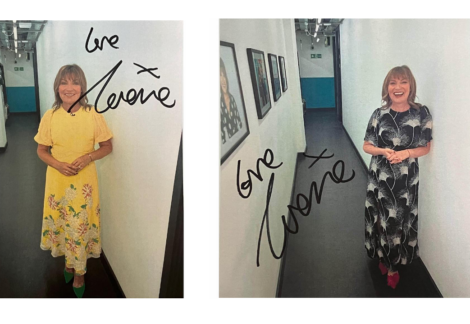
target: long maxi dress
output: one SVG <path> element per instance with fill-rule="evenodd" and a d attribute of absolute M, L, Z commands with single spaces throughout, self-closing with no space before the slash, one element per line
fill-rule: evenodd
<path fill-rule="evenodd" d="M 399 264 L 407 265 L 419 257 L 418 238 L 418 200 L 419 178 L 419 164 L 417 158 L 408 158 L 397 164 L 391 164 L 382 154 L 371 158 L 368 174 L 367 192 L 365 206 L 365 246 L 369 257 L 380 260 L 390 271 L 396 271 Z M 368 124 L 364 140 L 379 148 L 388 148 L 398 151 L 420 147 L 425 147 L 432 139 L 432 117 L 427 106 L 421 106 L 419 110 L 412 108 L 404 112 L 398 112 L 389 108 L 385 109 L 379 108 L 374 111 Z"/>
<path fill-rule="evenodd" d="M 73 268 L 78 275 L 85 275 L 87 259 L 91 257 L 98 258 L 101 252 L 100 223 L 100 206 L 97 173 L 95 163 L 91 162 L 76 175 L 66 176 L 50 166 L 47 167 L 45 192 L 45 197 L 40 248 L 44 250 L 51 250 L 52 257 L 65 256 L 66 267 Z M 94 151 L 95 144 L 111 139 L 113 135 L 107 126 L 103 115 L 96 112 L 92 106 L 88 111 L 82 107 L 72 116 L 61 107 L 56 110 L 51 109 L 46 112 L 41 120 L 38 132 L 34 139 L 37 143 L 51 147 L 51 155 L 60 162 L 72 163 L 76 158 Z"/>

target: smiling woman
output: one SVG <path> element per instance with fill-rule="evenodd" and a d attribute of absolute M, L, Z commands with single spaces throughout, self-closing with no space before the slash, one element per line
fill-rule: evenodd
<path fill-rule="evenodd" d="M 418 240 L 418 205 L 419 171 L 418 157 L 426 155 L 430 151 L 432 136 L 432 117 L 427 107 L 415 102 L 416 94 L 416 81 L 408 66 L 400 66 L 392 69 L 385 78 L 382 89 L 382 95 L 383 107 L 376 109 L 370 119 L 364 140 L 364 151 L 372 155 L 369 169 L 365 211 L 365 245 L 369 257 L 379 259 L 379 267 L 383 275 L 388 272 L 388 285 L 395 288 L 399 280 L 398 265 L 406 265 L 419 257 Z"/>
<path fill-rule="evenodd" d="M 77 101 L 87 88 L 86 79 L 82 69 L 76 65 L 66 65 L 59 70 L 54 83 L 55 102 L 52 109 L 48 110 L 41 120 L 38 132 L 34 139 L 38 144 L 37 152 L 40 159 L 48 165 L 46 176 L 45 198 L 42 230 L 41 249 L 51 251 L 54 257 L 65 256 L 64 276 L 67 283 L 74 279 L 73 288 L 77 297 L 82 297 L 85 289 L 84 277 L 87 259 L 91 257 L 98 258 L 101 252 L 100 223 L 100 206 L 97 173 L 94 161 L 102 158 L 112 152 L 111 139 L 113 135 L 107 126 L 103 116 L 95 111 L 87 102 L 86 96 Z M 94 144 L 99 144 L 100 148 L 95 151 Z"/>

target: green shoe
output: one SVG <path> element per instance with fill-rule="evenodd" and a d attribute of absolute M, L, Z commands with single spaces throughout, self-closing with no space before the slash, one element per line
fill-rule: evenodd
<path fill-rule="evenodd" d="M 85 290 L 85 284 L 82 285 L 82 286 L 78 288 L 74 287 L 73 288 L 74 292 L 77 297 L 78 298 L 82 298 L 83 295 Z"/>
<path fill-rule="evenodd" d="M 73 279 L 74 275 L 75 274 L 67 272 L 65 268 L 64 267 L 64 272 L 65 282 L 68 283 Z"/>

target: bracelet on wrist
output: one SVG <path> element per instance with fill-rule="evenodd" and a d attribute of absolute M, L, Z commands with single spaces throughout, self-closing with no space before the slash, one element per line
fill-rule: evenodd
<path fill-rule="evenodd" d="M 93 160 L 93 159 L 90 153 L 88 155 L 91 161 L 90 162 L 94 161 Z"/>

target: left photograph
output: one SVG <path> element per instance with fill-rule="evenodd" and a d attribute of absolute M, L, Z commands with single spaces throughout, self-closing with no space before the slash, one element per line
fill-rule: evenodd
<path fill-rule="evenodd" d="M 183 21 L 75 21 L 1 20 L 0 25 L 0 218 L 0 298 L 184 298 L 183 246 L 184 228 L 183 206 L 182 133 Z"/>

